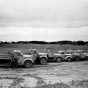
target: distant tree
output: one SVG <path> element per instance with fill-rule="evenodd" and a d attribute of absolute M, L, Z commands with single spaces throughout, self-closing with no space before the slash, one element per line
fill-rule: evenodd
<path fill-rule="evenodd" d="M 85 42 L 80 40 L 78 42 L 77 40 L 77 45 L 85 45 Z"/>
<path fill-rule="evenodd" d="M 62 45 L 65 44 L 78 45 L 88 45 L 88 41 L 85 42 L 80 40 L 78 41 L 71 41 L 65 40 L 63 41 L 56 41 L 52 42 L 40 41 L 20 41 L 16 42 L 12 41 L 10 42 L 4 41 L 6 42 L 0 41 L 0 44 L 58 44 Z"/>
<path fill-rule="evenodd" d="M 8 42 L 6 41 L 3 43 L 8 44 Z"/>
<path fill-rule="evenodd" d="M 72 41 L 64 40 L 65 41 L 60 41 L 57 43 L 62 44 L 72 44 Z"/>
<path fill-rule="evenodd" d="M 85 41 L 85 45 L 88 45 L 88 41 Z"/>
<path fill-rule="evenodd" d="M 11 44 L 15 44 L 17 42 L 12 41 Z"/>

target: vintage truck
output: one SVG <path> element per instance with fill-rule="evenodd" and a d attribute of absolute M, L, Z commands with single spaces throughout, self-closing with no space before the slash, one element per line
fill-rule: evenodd
<path fill-rule="evenodd" d="M 79 58 L 79 60 L 88 60 L 88 52 L 86 52 L 83 50 L 76 50 L 75 53 L 78 54 Z"/>
<path fill-rule="evenodd" d="M 47 53 L 48 61 L 57 61 L 59 64 L 62 60 L 66 60 L 70 62 L 71 60 L 72 62 L 72 58 L 73 59 L 71 54 L 64 54 L 66 53 L 62 51 L 56 52 L 58 53 L 53 53 L 50 48 L 47 48 L 47 50 L 46 48 L 44 52 Z"/>
<path fill-rule="evenodd" d="M 2 65 L 7 64 L 13 66 L 17 66 L 15 65 L 19 66 L 17 65 L 22 65 L 26 67 L 27 68 L 29 68 L 33 66 L 34 61 L 34 57 L 31 55 L 23 55 L 23 53 L 20 53 L 22 52 L 18 50 L 14 50 L 13 53 L 8 52 L 7 54 L 0 54 L 0 64 L 4 64 Z"/>
<path fill-rule="evenodd" d="M 71 54 L 74 61 L 87 60 L 88 60 L 88 52 L 86 52 L 83 50 L 67 50 L 67 54 Z"/>
<path fill-rule="evenodd" d="M 47 53 L 40 53 L 35 49 L 30 49 L 27 53 L 27 55 L 33 55 L 33 56 L 35 59 L 35 63 L 39 64 L 40 63 L 42 65 L 46 65 L 48 60 Z"/>
<path fill-rule="evenodd" d="M 48 57 L 47 59 L 47 54 L 45 53 L 39 53 L 34 49 L 33 49 L 28 52 L 24 54 L 19 50 L 14 50 L 12 53 L 8 52 L 8 54 L 0 54 L 0 63 L 3 64 L 9 64 L 13 66 L 17 66 L 15 65 L 19 66 L 17 65 L 22 65 L 26 67 L 27 68 L 29 68 L 33 66 L 33 64 L 41 63 L 39 64 L 44 65 L 48 64 L 47 63 Z"/>
<path fill-rule="evenodd" d="M 23 65 L 28 68 L 32 67 L 33 64 L 37 64 L 40 63 L 42 65 L 46 65 L 47 63 L 47 59 L 48 59 L 46 54 L 44 53 L 39 53 L 35 50 L 37 49 L 30 49 L 27 53 L 23 54 L 24 53 L 20 53 L 22 52 L 18 50 L 14 50 L 13 56 L 15 57 L 13 58 L 17 58 L 17 63 L 21 65 Z"/>

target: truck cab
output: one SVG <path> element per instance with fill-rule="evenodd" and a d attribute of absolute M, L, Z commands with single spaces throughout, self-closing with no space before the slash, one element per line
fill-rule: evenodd
<path fill-rule="evenodd" d="M 17 65 L 23 65 L 27 68 L 29 68 L 33 66 L 34 62 L 34 60 L 33 55 L 23 55 L 23 53 L 19 50 L 14 50 L 13 52 L 13 56 L 14 60 L 17 59 Z"/>
<path fill-rule="evenodd" d="M 74 59 L 73 58 L 72 54 L 68 53 L 66 53 L 66 52 L 62 50 L 63 51 L 59 51 L 59 53 L 61 56 L 62 60 L 66 60 L 66 61 L 70 62 Z"/>
<path fill-rule="evenodd" d="M 88 60 L 88 52 L 86 52 L 83 50 L 77 50 L 79 51 L 75 51 L 78 53 L 81 60 Z"/>
<path fill-rule="evenodd" d="M 40 53 L 35 49 L 31 49 L 33 48 L 29 49 L 28 53 L 29 55 L 33 55 L 34 60 L 35 58 L 35 63 L 40 63 L 42 65 L 46 65 L 47 63 L 48 57 L 47 59 L 47 54 L 45 53 Z"/>
<path fill-rule="evenodd" d="M 48 60 L 49 61 L 57 61 L 59 64 L 62 60 L 61 55 L 58 53 L 54 53 L 53 50 L 52 52 L 50 48 L 46 48 L 44 52 L 47 54 Z"/>

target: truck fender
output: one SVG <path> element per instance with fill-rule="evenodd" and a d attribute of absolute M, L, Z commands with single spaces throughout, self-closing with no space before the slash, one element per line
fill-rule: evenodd
<path fill-rule="evenodd" d="M 83 58 L 87 61 L 88 61 L 88 57 L 87 55 Z"/>
<path fill-rule="evenodd" d="M 23 66 L 24 62 L 28 60 L 32 62 L 33 64 L 34 62 L 31 58 L 27 58 L 23 60 L 22 64 Z"/>
<path fill-rule="evenodd" d="M 72 56 L 67 56 L 65 59 L 71 58 L 72 60 Z"/>
<path fill-rule="evenodd" d="M 40 60 L 42 58 L 46 58 L 48 60 L 47 56 L 40 56 Z"/>
<path fill-rule="evenodd" d="M 87 55 L 84 56 L 87 57 L 88 57 L 88 53 Z"/>
<path fill-rule="evenodd" d="M 56 58 L 61 58 L 62 60 L 62 57 L 60 56 L 56 56 L 54 60 L 58 59 Z"/>

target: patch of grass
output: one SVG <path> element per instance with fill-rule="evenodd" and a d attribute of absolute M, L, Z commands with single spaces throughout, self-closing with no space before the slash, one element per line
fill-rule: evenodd
<path fill-rule="evenodd" d="M 71 83 L 72 86 L 75 86 L 72 88 L 88 88 L 88 80 L 84 80 L 80 81 L 81 80 L 75 80 L 77 81 L 72 80 Z"/>
<path fill-rule="evenodd" d="M 37 87 L 34 88 L 70 88 L 70 86 L 64 83 L 58 83 L 54 84 L 49 84 Z"/>
<path fill-rule="evenodd" d="M 24 79 L 17 77 L 14 81 L 9 88 L 14 88 L 18 85 L 19 87 L 17 88 L 21 88 L 22 87 L 18 84 L 20 83 L 24 81 Z"/>
<path fill-rule="evenodd" d="M 70 74 L 57 74 L 57 76 L 68 76 Z"/>
<path fill-rule="evenodd" d="M 40 52 L 44 52 L 44 49 L 48 47 L 50 47 L 52 51 L 53 52 L 57 52 L 59 50 L 66 50 L 70 49 L 77 50 L 79 49 L 86 50 L 88 49 L 88 45 L 81 46 L 75 45 L 77 46 L 71 45 L 66 45 L 52 44 L 0 44 L 0 53 L 5 53 L 9 51 L 11 51 L 11 52 L 15 49 L 19 49 L 20 50 L 24 53 L 27 52 L 32 46 L 35 50 L 36 49 Z"/>
<path fill-rule="evenodd" d="M 88 80 L 79 81 L 79 80 L 76 81 L 72 80 L 71 83 L 71 85 L 67 85 L 67 84 L 60 82 L 62 83 L 50 84 L 44 85 L 42 86 L 38 86 L 34 88 L 88 88 Z"/>
<path fill-rule="evenodd" d="M 0 79 L 17 79 L 14 77 L 0 77 Z"/>
<path fill-rule="evenodd" d="M 88 65 L 88 62 L 85 62 L 84 65 Z"/>
<path fill-rule="evenodd" d="M 37 85 L 38 87 L 43 85 L 47 85 L 46 84 L 42 79 L 38 79 Z"/>

